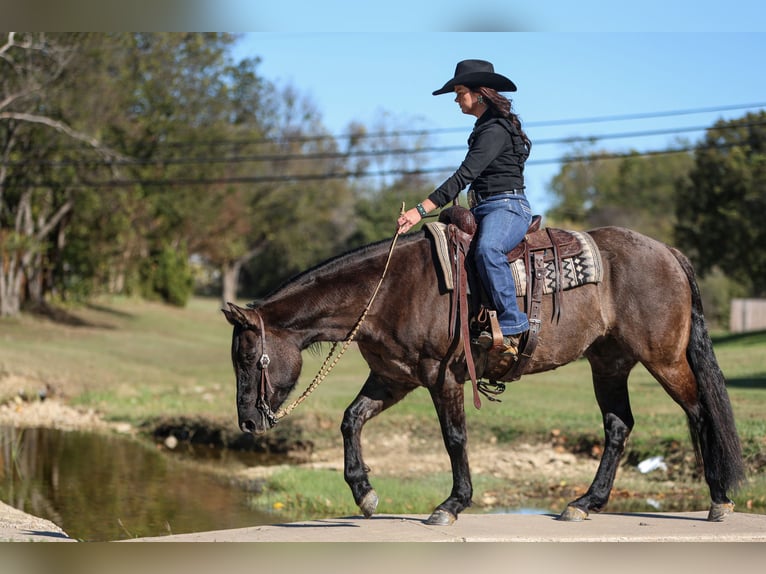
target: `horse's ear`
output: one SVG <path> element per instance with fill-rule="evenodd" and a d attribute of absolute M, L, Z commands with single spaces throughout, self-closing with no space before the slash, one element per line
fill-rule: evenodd
<path fill-rule="evenodd" d="M 222 308 L 221 310 L 229 323 L 235 326 L 245 327 L 252 326 L 252 324 L 247 315 L 246 310 L 230 302 L 227 302 L 228 309 Z"/>

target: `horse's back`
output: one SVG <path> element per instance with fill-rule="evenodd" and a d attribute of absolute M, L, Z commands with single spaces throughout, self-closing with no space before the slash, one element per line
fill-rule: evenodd
<path fill-rule="evenodd" d="M 619 227 L 602 227 L 593 229 L 587 232 L 594 240 L 599 249 L 605 272 L 604 283 L 616 290 L 611 296 L 628 295 L 642 299 L 645 304 L 649 304 L 648 298 L 657 299 L 657 294 L 667 290 L 679 290 L 689 293 L 688 279 L 670 247 L 659 241 L 630 229 Z"/>
<path fill-rule="evenodd" d="M 659 241 L 629 229 L 618 227 L 603 227 L 587 231 L 598 245 L 604 270 L 604 278 L 600 287 L 602 310 L 606 312 L 610 332 L 635 347 L 640 358 L 640 347 L 645 346 L 655 347 L 659 345 L 675 350 L 674 354 L 684 353 L 691 320 L 691 292 L 689 279 L 669 246 Z"/>

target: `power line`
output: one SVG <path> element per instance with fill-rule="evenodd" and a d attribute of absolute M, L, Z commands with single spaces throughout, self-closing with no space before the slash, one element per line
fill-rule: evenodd
<path fill-rule="evenodd" d="M 465 132 L 466 127 L 453 127 L 411 130 L 400 130 L 389 132 L 353 133 L 334 135 L 326 134 L 320 135 L 264 137 L 249 139 L 227 139 L 191 142 L 187 141 L 171 142 L 164 142 L 162 146 L 168 148 L 235 146 L 266 145 L 280 145 L 290 143 L 303 143 L 327 141 L 357 140 L 379 138 L 391 138 L 407 136 L 430 136 L 444 133 Z M 709 107 L 652 112 L 550 120 L 524 122 L 525 128 L 536 127 L 544 127 L 635 120 L 719 112 L 743 109 L 759 109 L 766 108 L 766 102 L 759 103 L 737 104 Z M 86 146 L 74 146 L 61 149 L 81 149 Z M 550 143 L 558 140 L 552 140 L 544 143 Z"/>
<path fill-rule="evenodd" d="M 676 110 L 590 117 L 523 122 L 525 127 L 545 127 L 582 124 L 657 118 L 678 116 L 756 108 L 760 109 L 766 107 L 766 102 L 759 103 L 738 104 L 700 108 L 691 108 Z M 338 140 L 362 139 L 407 136 L 426 136 L 443 133 L 466 132 L 466 127 L 452 127 L 415 130 L 402 130 L 391 132 L 381 132 L 365 134 L 347 134 L 333 135 L 299 136 L 275 139 L 265 138 L 254 140 L 222 140 L 212 143 L 216 145 L 258 144 L 262 143 L 323 141 L 327 139 Z M 176 142 L 168 145 L 183 146 L 186 142 Z"/>
<path fill-rule="evenodd" d="M 350 153 L 328 152 L 321 152 L 301 154 L 276 154 L 221 157 L 206 157 L 156 158 L 144 160 L 121 160 L 117 161 L 93 160 L 38 161 L 34 160 L 15 161 L 7 162 L 7 165 L 18 167 L 40 165 L 51 167 L 67 167 L 79 165 L 85 165 L 93 167 L 108 166 L 153 165 L 157 166 L 180 165 L 199 165 L 221 163 L 233 164 L 238 163 L 278 162 L 320 160 L 345 160 L 358 158 L 385 157 L 431 153 L 440 153 L 466 150 L 465 145 L 459 146 L 435 146 L 419 148 L 399 148 L 379 150 L 362 150 Z M 534 146 L 550 144 L 569 144 L 581 142 L 594 142 L 611 139 L 629 139 L 705 131 L 711 129 L 711 126 L 693 126 L 695 127 L 672 128 L 580 136 L 535 140 Z M 727 125 L 716 129 L 736 129 L 756 127 L 766 125 L 766 121 L 732 125 Z"/>
<path fill-rule="evenodd" d="M 223 177 L 212 178 L 133 179 L 94 181 L 86 181 L 80 184 L 68 185 L 67 189 L 90 188 L 113 188 L 131 186 L 195 186 L 279 183 L 293 183 L 298 182 L 395 176 L 407 176 L 411 177 L 451 171 L 455 166 L 445 167 L 424 168 L 411 170 L 403 169 L 382 170 L 358 173 L 350 172 L 335 172 L 320 174 L 309 174 Z M 560 163 L 564 164 L 590 161 L 620 159 L 631 157 L 652 157 L 671 154 L 688 153 L 699 150 L 699 145 L 681 148 L 622 153 L 603 153 L 528 161 L 527 165 L 538 165 Z M 713 146 L 719 150 L 734 147 L 740 144 L 733 143 Z M 50 187 L 56 184 L 35 183 L 33 187 Z"/>
<path fill-rule="evenodd" d="M 662 117 L 688 115 L 702 113 L 709 113 L 750 108 L 761 108 L 766 107 L 766 103 L 754 103 L 752 104 L 740 104 L 702 108 L 693 108 L 682 110 L 664 111 L 605 116 L 586 118 L 562 119 L 558 120 L 534 122 L 529 122 L 524 125 L 537 127 L 576 124 L 605 122 L 655 118 Z"/>

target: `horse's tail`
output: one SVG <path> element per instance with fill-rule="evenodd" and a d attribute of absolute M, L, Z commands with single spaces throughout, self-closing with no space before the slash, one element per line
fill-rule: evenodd
<path fill-rule="evenodd" d="M 696 412 L 687 412 L 691 437 L 698 460 L 704 462 L 705 476 L 709 484 L 718 484 L 726 491 L 734 489 L 745 479 L 745 471 L 740 440 L 736 430 L 733 412 L 726 386 L 726 381 L 715 356 L 711 339 L 705 323 L 700 292 L 692 265 L 686 256 L 676 249 L 671 250 L 685 272 L 691 289 L 692 316 L 690 335 L 687 347 L 687 358 L 697 382 L 700 409 Z"/>

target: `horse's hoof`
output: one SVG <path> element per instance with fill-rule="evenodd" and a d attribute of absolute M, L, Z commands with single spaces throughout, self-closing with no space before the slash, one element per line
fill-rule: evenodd
<path fill-rule="evenodd" d="M 430 516 L 425 523 L 428 525 L 449 526 L 453 524 L 457 519 L 453 514 L 445 510 L 441 509 L 436 509 Z"/>
<path fill-rule="evenodd" d="M 588 517 L 588 513 L 584 510 L 580 508 L 570 505 L 566 507 L 566 508 L 557 519 L 558 520 L 562 521 L 579 522 L 584 521 Z"/>
<path fill-rule="evenodd" d="M 377 495 L 374 490 L 370 490 L 363 498 L 361 502 L 359 503 L 359 507 L 363 513 L 364 517 L 369 519 L 374 513 L 377 507 L 379 500 Z"/>
<path fill-rule="evenodd" d="M 707 520 L 713 522 L 719 522 L 723 521 L 726 516 L 730 514 L 734 511 L 734 502 L 729 502 L 727 503 L 713 503 L 710 508 Z"/>

